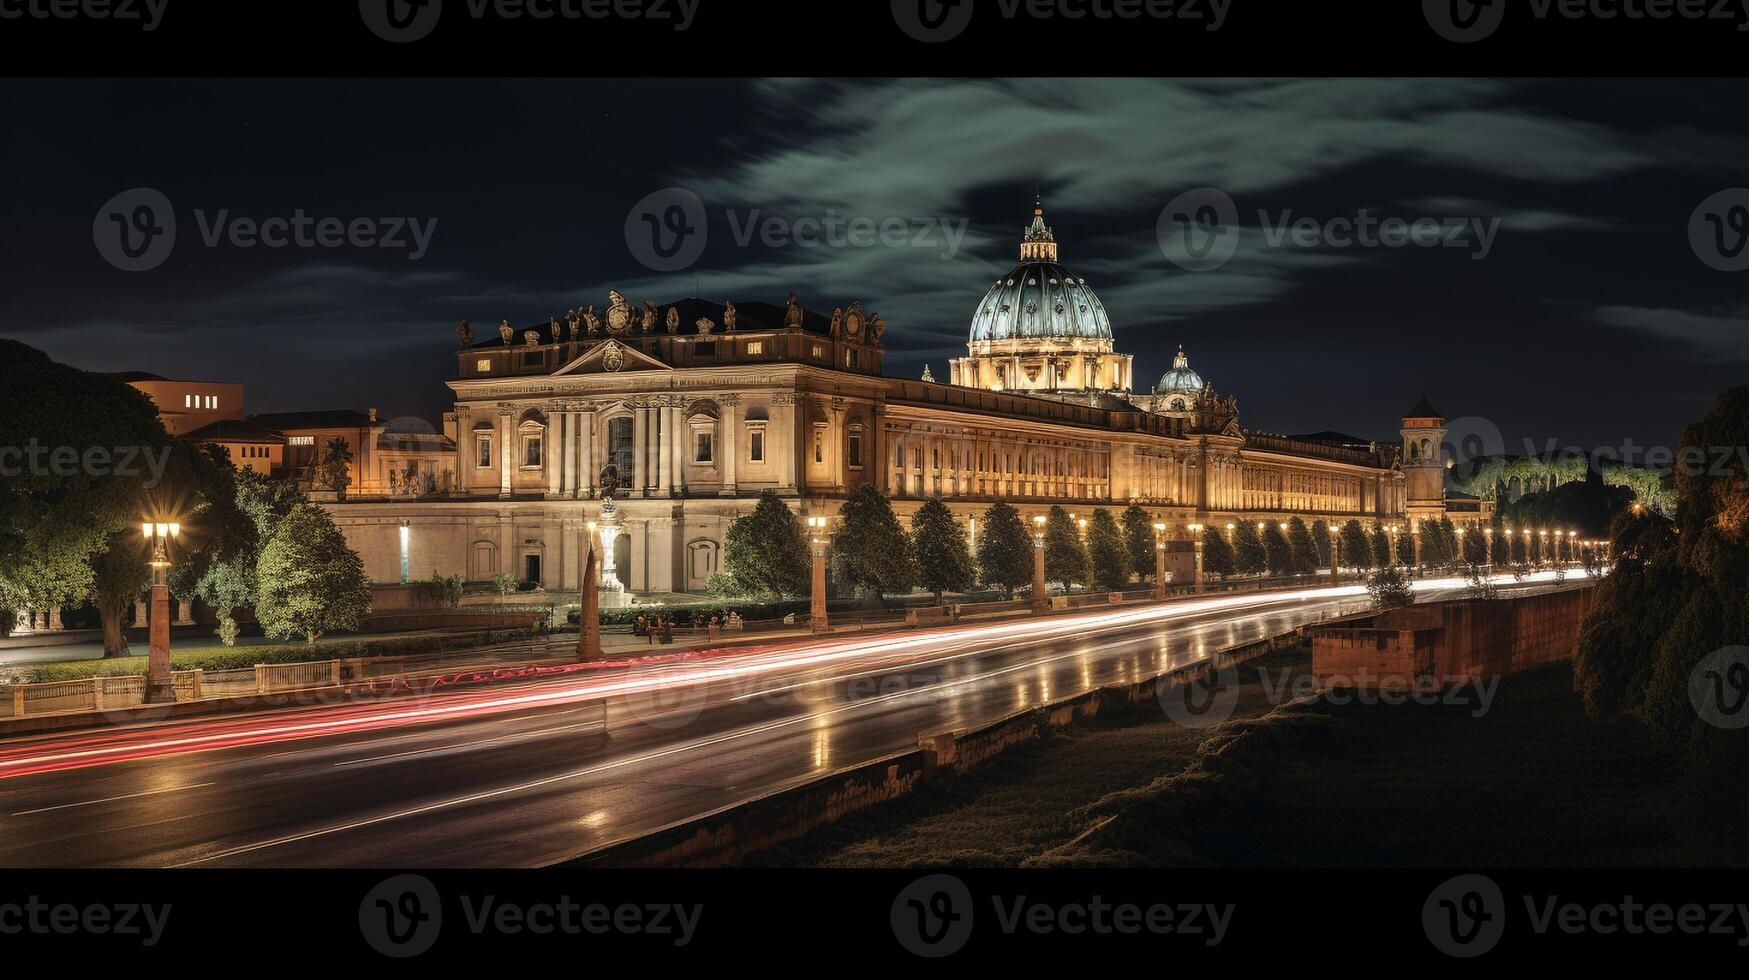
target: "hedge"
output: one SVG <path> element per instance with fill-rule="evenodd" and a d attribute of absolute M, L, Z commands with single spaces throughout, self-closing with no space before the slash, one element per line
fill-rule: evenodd
<path fill-rule="evenodd" d="M 258 664 L 276 664 L 424 654 L 469 647 L 532 635 L 532 629 L 511 629 L 467 633 L 440 637 L 400 637 L 376 639 L 364 638 L 318 644 L 312 647 L 303 643 L 171 650 L 172 669 L 218 671 L 251 668 Z M 86 679 L 98 676 L 121 676 L 145 674 L 150 666 L 146 655 L 117 658 L 55 662 L 17 668 L 18 683 L 43 683 Z"/>

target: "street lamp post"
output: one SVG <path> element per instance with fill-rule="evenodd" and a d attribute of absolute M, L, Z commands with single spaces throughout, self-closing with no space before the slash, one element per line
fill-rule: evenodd
<path fill-rule="evenodd" d="M 1031 604 L 1035 611 L 1045 610 L 1049 603 L 1045 575 L 1045 535 L 1046 517 L 1036 515 L 1033 519 L 1034 529 L 1034 559 Z"/>
<path fill-rule="evenodd" d="M 1395 523 L 1384 527 L 1389 536 L 1389 554 L 1387 558 L 1387 567 L 1394 566 L 1398 563 L 1398 545 L 1400 526 Z M 1417 561 L 1419 540 L 1417 536 L 1415 540 L 1417 548 Z"/>
<path fill-rule="evenodd" d="M 826 529 L 830 519 L 823 516 L 808 517 L 812 562 L 810 621 L 812 632 L 823 632 L 829 628 L 826 593 Z"/>
<path fill-rule="evenodd" d="M 1539 538 L 1538 549 L 1538 563 L 1539 567 L 1545 567 L 1551 564 L 1550 560 L 1549 545 L 1549 531 L 1545 528 L 1538 531 Z"/>
<path fill-rule="evenodd" d="M 1165 600 L 1167 593 L 1166 570 L 1166 540 L 1165 533 L 1168 525 L 1156 522 L 1153 526 L 1155 533 L 1155 597 L 1160 600 Z"/>
<path fill-rule="evenodd" d="M 1469 564 L 1465 547 L 1467 528 L 1461 526 L 1454 529 L 1455 534 L 1458 547 L 1458 553 L 1455 557 L 1458 563 L 1463 564 Z"/>
<path fill-rule="evenodd" d="M 1483 533 L 1485 541 L 1484 567 L 1491 569 L 1493 562 L 1492 542 L 1493 538 L 1493 530 L 1491 526 L 1483 528 Z"/>
<path fill-rule="evenodd" d="M 1524 541 L 1524 548 L 1525 562 L 1528 566 L 1532 564 L 1532 552 L 1533 532 L 1528 527 L 1521 530 Z"/>
<path fill-rule="evenodd" d="M 579 661 L 597 660 L 602 657 L 600 626 L 600 576 L 601 554 L 596 547 L 596 536 L 600 527 L 594 520 L 586 523 L 583 542 L 583 566 L 581 573 L 578 654 Z"/>
<path fill-rule="evenodd" d="M 1568 545 L 1568 549 L 1567 560 L 1569 564 L 1574 564 L 1577 560 L 1575 549 L 1577 545 L 1576 537 L 1578 533 L 1574 530 L 1567 531 Z"/>
<path fill-rule="evenodd" d="M 142 524 L 143 535 L 153 544 L 148 564 L 151 569 L 151 607 L 149 633 L 149 659 L 145 698 L 148 703 L 175 702 L 176 695 L 170 660 L 170 592 L 166 575 L 171 564 L 166 542 L 180 538 L 180 524 L 149 522 Z"/>
<path fill-rule="evenodd" d="M 1199 523 L 1186 525 L 1193 537 L 1194 549 L 1194 588 L 1197 595 L 1205 592 L 1204 569 L 1204 525 Z"/>
<path fill-rule="evenodd" d="M 1334 587 L 1340 580 L 1339 569 L 1339 551 L 1340 533 L 1337 527 L 1332 524 L 1328 528 L 1330 540 L 1329 545 L 1331 583 Z"/>

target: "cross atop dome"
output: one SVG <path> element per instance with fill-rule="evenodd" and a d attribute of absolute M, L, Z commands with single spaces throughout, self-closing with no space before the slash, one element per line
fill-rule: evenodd
<path fill-rule="evenodd" d="M 1058 262 L 1057 247 L 1052 229 L 1045 224 L 1042 203 L 1042 193 L 1035 198 L 1035 207 L 1032 220 L 1024 234 L 1020 252 L 1022 262 Z"/>

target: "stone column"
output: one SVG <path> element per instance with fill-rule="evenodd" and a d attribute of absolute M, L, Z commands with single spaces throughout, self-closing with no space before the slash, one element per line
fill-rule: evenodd
<path fill-rule="evenodd" d="M 633 407 L 633 474 L 631 474 L 631 494 L 640 497 L 646 496 L 648 482 L 647 463 L 647 435 L 649 410 L 641 405 Z"/>
<path fill-rule="evenodd" d="M 677 411 L 669 406 L 663 405 L 653 411 L 657 420 L 656 433 L 657 459 L 657 496 L 667 496 L 673 483 L 674 443 L 679 439 L 672 420 Z"/>
<path fill-rule="evenodd" d="M 511 496 L 512 482 L 512 462 L 514 449 L 511 436 L 512 428 L 511 422 L 512 418 L 510 405 L 499 405 L 497 434 L 500 475 L 499 494 L 500 499 L 507 499 Z"/>
<path fill-rule="evenodd" d="M 51 607 L 48 612 L 48 620 L 47 629 L 50 631 L 60 631 L 64 630 L 61 611 L 61 607 L 57 605 Z"/>
<path fill-rule="evenodd" d="M 172 702 L 176 699 L 170 660 L 170 593 L 168 585 L 162 582 L 162 571 L 156 574 L 160 580 L 153 583 L 151 590 L 152 613 L 149 634 L 149 660 L 145 700 L 151 703 Z"/>
<path fill-rule="evenodd" d="M 145 600 L 136 598 L 134 605 L 134 626 L 144 627 L 148 625 L 148 617 L 147 604 Z"/>
<path fill-rule="evenodd" d="M 847 433 L 845 425 L 845 402 L 841 399 L 834 399 L 832 405 L 831 423 L 827 435 L 829 442 L 828 457 L 831 467 L 833 488 L 845 488 L 848 484 L 848 475 L 845 463 L 845 448 L 847 440 Z"/>
<path fill-rule="evenodd" d="M 1034 561 L 1032 587 L 1031 606 L 1035 611 L 1041 611 L 1049 607 L 1048 588 L 1045 577 L 1045 542 L 1044 525 L 1035 522 L 1034 531 Z"/>
<path fill-rule="evenodd" d="M 722 485 L 720 492 L 721 496 L 735 496 L 737 492 L 737 473 L 739 450 L 739 429 L 738 396 L 730 395 L 719 399 L 721 407 L 721 445 L 718 450 L 719 456 L 718 462 Z"/>
<path fill-rule="evenodd" d="M 556 498 L 561 492 L 564 476 L 564 412 L 549 409 L 547 413 L 547 426 L 542 435 L 542 461 L 547 475 L 547 497 Z"/>
<path fill-rule="evenodd" d="M 599 469 L 594 460 L 594 448 L 597 411 L 589 410 L 578 414 L 579 429 L 578 448 L 580 463 L 575 496 L 580 498 L 591 495 L 595 486 L 595 478 Z"/>

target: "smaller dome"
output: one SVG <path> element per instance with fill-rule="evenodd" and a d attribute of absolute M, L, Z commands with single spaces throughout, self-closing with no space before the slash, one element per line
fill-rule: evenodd
<path fill-rule="evenodd" d="M 1204 380 L 1193 370 L 1189 367 L 1187 358 L 1181 346 L 1174 360 L 1172 369 L 1162 376 L 1155 390 L 1157 394 L 1184 393 L 1201 394 L 1206 386 Z"/>

